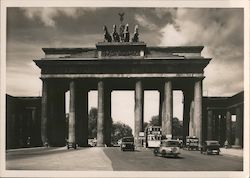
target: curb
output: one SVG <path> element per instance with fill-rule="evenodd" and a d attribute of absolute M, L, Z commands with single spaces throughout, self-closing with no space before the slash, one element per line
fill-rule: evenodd
<path fill-rule="evenodd" d="M 42 150 L 53 151 L 61 149 L 66 149 L 66 147 L 33 147 L 29 148 L 25 148 L 11 149 L 5 150 L 7 154 L 8 153 L 12 153 L 22 151 L 40 151 Z M 49 149 L 52 148 L 54 149 Z"/>

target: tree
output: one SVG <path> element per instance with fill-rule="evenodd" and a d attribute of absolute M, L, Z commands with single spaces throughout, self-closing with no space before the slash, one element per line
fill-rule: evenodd
<path fill-rule="evenodd" d="M 131 127 L 121 122 L 119 122 L 113 123 L 112 121 L 111 140 L 116 142 L 117 141 L 123 137 L 133 136 Z M 91 138 L 96 138 L 97 136 L 97 115 L 98 111 L 97 108 L 91 108 L 88 117 L 89 121 L 88 124 L 88 137 Z"/>
<path fill-rule="evenodd" d="M 143 125 L 143 129 L 144 129 L 150 124 L 148 122 L 144 122 Z"/>
<path fill-rule="evenodd" d="M 132 135 L 132 131 L 131 127 L 121 122 L 116 122 L 114 123 L 113 123 L 112 127 L 112 131 L 111 138 L 112 142 L 116 142 L 120 139 L 124 137 L 130 137 L 134 135 Z"/>
<path fill-rule="evenodd" d="M 152 116 L 152 117 L 149 123 L 151 126 L 161 126 L 161 124 L 159 122 L 159 117 L 157 114 L 156 116 Z"/>
<path fill-rule="evenodd" d="M 96 138 L 97 136 L 97 112 L 98 114 L 97 108 L 91 108 L 88 116 L 88 137 L 91 138 Z"/>
<path fill-rule="evenodd" d="M 172 121 L 172 134 L 175 136 L 179 136 L 177 137 L 182 136 L 182 132 L 183 128 L 182 121 L 181 123 L 177 117 L 174 117 Z"/>
<path fill-rule="evenodd" d="M 175 136 L 182 136 L 182 128 L 183 130 L 182 121 L 181 123 L 177 117 L 174 117 L 172 121 L 172 134 Z M 159 121 L 159 117 L 158 115 L 156 116 L 152 116 L 151 121 L 150 119 L 149 125 L 154 126 L 161 126 L 161 123 Z"/>

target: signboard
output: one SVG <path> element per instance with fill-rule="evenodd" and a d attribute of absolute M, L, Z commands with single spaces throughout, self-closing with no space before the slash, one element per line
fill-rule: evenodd
<path fill-rule="evenodd" d="M 144 132 L 139 132 L 139 137 L 144 137 Z"/>
<path fill-rule="evenodd" d="M 167 134 L 166 137 L 166 139 L 172 139 L 172 134 Z"/>

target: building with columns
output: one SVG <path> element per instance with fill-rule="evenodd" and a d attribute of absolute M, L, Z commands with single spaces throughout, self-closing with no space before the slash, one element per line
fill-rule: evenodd
<path fill-rule="evenodd" d="M 184 112 L 183 116 L 184 130 L 184 136 L 197 136 L 200 140 L 200 145 L 203 139 L 202 132 L 202 81 L 204 78 L 204 68 L 208 65 L 211 58 L 206 58 L 200 55 L 204 46 L 153 47 L 149 47 L 143 42 L 98 42 L 95 48 L 42 48 L 45 54 L 44 58 L 34 61 L 41 70 L 41 79 L 43 83 L 41 109 L 41 137 L 44 145 L 59 146 L 65 145 L 65 135 L 68 135 L 68 142 L 74 145 L 87 146 L 88 120 L 88 91 L 93 90 L 98 90 L 98 109 L 97 132 L 97 146 L 109 145 L 111 140 L 111 92 L 114 90 L 135 90 L 135 103 L 134 110 L 135 122 L 134 134 L 136 146 L 140 146 L 139 133 L 144 131 L 143 122 L 144 90 L 158 90 L 160 94 L 160 102 L 159 113 L 162 126 L 162 133 L 167 137 L 172 137 L 173 99 L 173 90 L 182 90 L 184 97 Z M 69 126 L 68 133 L 65 132 L 65 92 L 70 91 Z"/>
<path fill-rule="evenodd" d="M 203 112 L 204 128 L 204 137 L 208 140 L 218 140 L 222 146 L 227 141 L 230 146 L 235 145 L 233 146 L 243 148 L 243 136 L 244 108 L 244 91 L 236 94 L 230 97 L 203 97 L 203 104 L 204 108 Z"/>
<path fill-rule="evenodd" d="M 6 95 L 6 148 L 8 149 L 15 148 L 42 146 L 41 137 L 41 97 L 17 97 Z"/>
<path fill-rule="evenodd" d="M 243 134 L 244 120 L 243 116 L 244 100 L 244 92 L 240 92 L 230 97 L 203 97 L 202 104 L 203 108 L 202 119 L 202 132 L 203 140 L 218 140 L 222 147 L 227 139 L 230 145 L 236 147 L 243 148 Z M 6 94 L 6 149 L 28 147 L 42 146 L 41 133 L 41 97 L 14 97 Z M 68 121 L 66 115 L 65 118 L 61 118 L 66 121 L 62 123 L 66 124 L 63 129 L 66 134 L 68 131 Z M 187 135 L 186 134 L 188 128 L 183 129 L 183 134 Z M 69 135 L 64 134 L 66 140 Z M 63 147 L 66 142 L 64 142 Z"/>

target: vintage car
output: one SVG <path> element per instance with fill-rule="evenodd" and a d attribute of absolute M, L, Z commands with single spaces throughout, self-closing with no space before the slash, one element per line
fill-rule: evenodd
<path fill-rule="evenodd" d="M 178 157 L 178 156 L 180 153 L 179 141 L 177 140 L 168 139 L 166 140 L 162 140 L 161 142 L 160 147 L 154 149 L 154 155 L 157 156 L 161 156 L 165 157 L 170 156 Z"/>
<path fill-rule="evenodd" d="M 119 139 L 117 142 L 118 145 L 120 146 L 122 142 L 122 139 Z"/>
<path fill-rule="evenodd" d="M 129 150 L 130 150 L 134 151 L 135 149 L 134 142 L 134 138 L 132 137 L 123 137 L 121 143 L 120 147 L 122 151 Z"/>
<path fill-rule="evenodd" d="M 185 148 L 187 148 L 189 150 L 195 150 L 193 149 L 198 150 L 199 150 L 199 139 L 197 137 L 193 136 L 187 136 L 186 139 L 186 144 Z"/>
<path fill-rule="evenodd" d="M 208 140 L 210 141 L 205 141 L 203 145 L 202 146 L 201 150 L 201 154 L 205 153 L 207 154 L 211 154 L 215 153 L 215 154 L 219 155 L 220 151 L 220 145 L 218 141 L 212 140 Z"/>
<path fill-rule="evenodd" d="M 91 147 L 95 147 L 97 144 L 97 139 L 95 138 L 89 138 L 88 141 L 88 145 Z"/>

